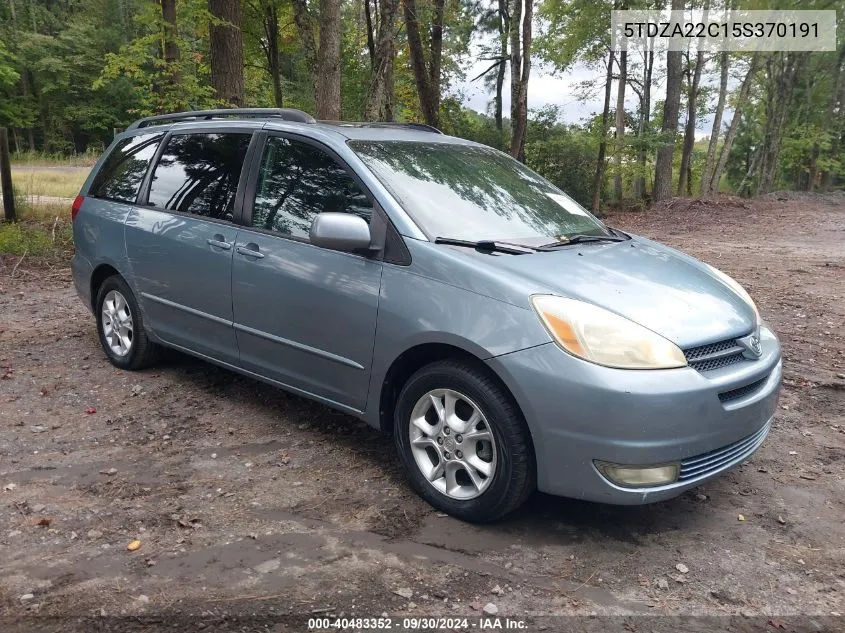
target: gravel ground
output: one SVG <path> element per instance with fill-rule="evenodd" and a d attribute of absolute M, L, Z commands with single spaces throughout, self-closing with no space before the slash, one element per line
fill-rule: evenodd
<path fill-rule="evenodd" d="M 132 374 L 112 368 L 99 348 L 92 318 L 72 291 L 68 270 L 20 267 L 11 278 L 12 259 L 0 273 L 0 627 L 8 631 L 171 630 L 308 630 L 307 617 L 389 615 L 396 631 L 407 617 L 437 616 L 467 618 L 469 628 L 482 627 L 483 609 L 522 622 L 525 630 L 845 631 L 845 249 L 845 201 L 842 196 L 770 196 L 761 200 L 671 201 L 645 214 L 617 214 L 610 224 L 664 241 L 723 269 L 746 286 L 785 345 L 784 388 L 770 439 L 747 464 L 677 499 L 643 507 L 612 507 L 535 495 L 519 513 L 495 525 L 473 526 L 438 514 L 408 490 L 390 441 L 351 417 L 176 353 L 155 368 Z"/>

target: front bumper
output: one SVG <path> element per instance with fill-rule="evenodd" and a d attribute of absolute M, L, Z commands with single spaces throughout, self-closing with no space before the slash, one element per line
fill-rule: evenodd
<path fill-rule="evenodd" d="M 780 345 L 770 329 L 763 327 L 760 335 L 763 352 L 761 358 L 702 373 L 688 367 L 668 370 L 624 370 L 602 367 L 571 356 L 552 343 L 489 359 L 488 364 L 507 383 L 526 417 L 536 451 L 539 490 L 552 494 L 614 504 L 635 505 L 671 498 L 746 460 L 764 441 L 776 408 L 782 375 Z M 681 475 L 675 483 L 647 488 L 626 488 L 613 484 L 596 470 L 594 460 L 631 465 L 647 465 L 681 461 Z"/>

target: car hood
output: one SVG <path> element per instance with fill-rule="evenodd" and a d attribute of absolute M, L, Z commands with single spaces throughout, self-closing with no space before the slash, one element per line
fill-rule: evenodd
<path fill-rule="evenodd" d="M 624 242 L 594 243 L 560 248 L 554 251 L 520 255 L 484 256 L 488 265 L 507 270 L 526 281 L 534 294 L 546 293 L 587 301 L 630 319 L 658 333 L 682 347 L 689 347 L 745 335 L 753 330 L 755 323 L 755 314 L 751 306 L 700 262 L 691 257 L 658 243 L 636 237 Z"/>

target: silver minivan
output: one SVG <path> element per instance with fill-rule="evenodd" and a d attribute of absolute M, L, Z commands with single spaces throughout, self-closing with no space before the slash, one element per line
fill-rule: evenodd
<path fill-rule="evenodd" d="M 152 363 L 164 345 L 319 401 L 360 418 L 391 435 L 412 487 L 436 508 L 469 521 L 494 520 L 517 508 L 533 490 L 605 503 L 640 504 L 671 498 L 748 459 L 768 435 L 782 379 L 780 343 L 742 287 L 719 270 L 661 244 L 608 227 L 548 181 L 499 151 L 416 124 L 318 122 L 303 112 L 287 109 L 186 112 L 142 119 L 118 136 L 93 169 L 73 207 L 73 277 L 79 295 L 94 314 L 104 353 L 115 366 L 134 371 Z"/>

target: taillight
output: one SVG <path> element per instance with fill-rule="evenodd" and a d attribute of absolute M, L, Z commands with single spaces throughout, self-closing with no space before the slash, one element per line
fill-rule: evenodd
<path fill-rule="evenodd" d="M 72 214 L 72 220 L 74 220 L 79 212 L 84 201 L 85 197 L 79 194 L 74 200 L 72 204 L 71 210 Z"/>

